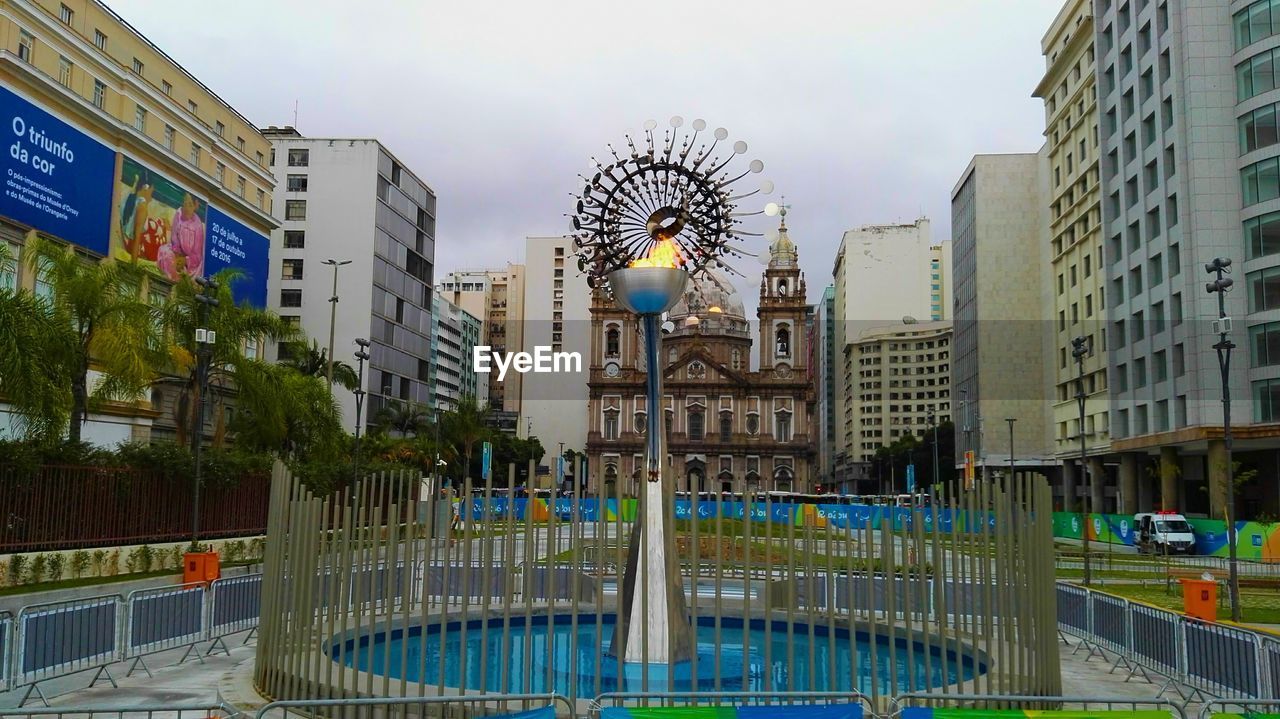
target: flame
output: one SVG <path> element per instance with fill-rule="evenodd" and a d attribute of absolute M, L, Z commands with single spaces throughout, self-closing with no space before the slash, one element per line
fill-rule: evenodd
<path fill-rule="evenodd" d="M 678 247 L 672 239 L 663 239 L 654 244 L 645 258 L 640 258 L 632 261 L 629 266 L 633 268 L 679 268 L 684 262 Z"/>

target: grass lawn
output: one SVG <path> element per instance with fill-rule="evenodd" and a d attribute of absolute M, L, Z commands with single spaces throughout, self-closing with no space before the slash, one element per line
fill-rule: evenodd
<path fill-rule="evenodd" d="M 1242 621 L 1246 623 L 1273 624 L 1280 624 L 1280 593 L 1274 591 L 1241 589 L 1241 605 Z M 1105 592 L 1164 608 L 1178 611 L 1182 610 L 1182 600 L 1181 587 L 1176 584 L 1172 591 L 1167 591 L 1164 586 L 1107 585 L 1100 588 Z M 1222 600 L 1220 587 L 1219 618 L 1229 618 L 1230 610 Z"/>
<path fill-rule="evenodd" d="M 102 577 L 87 577 L 63 579 L 55 581 L 48 581 L 35 584 L 25 584 L 0 588 L 0 596 L 8 596 L 88 586 L 110 585 L 123 582 L 170 576 L 177 576 L 181 574 L 181 570 L 171 569 L 165 569 L 142 573 L 131 573 Z M 260 563 L 260 560 L 221 564 L 222 568 L 236 567 Z M 105 588 L 103 593 L 110 593 Z"/>

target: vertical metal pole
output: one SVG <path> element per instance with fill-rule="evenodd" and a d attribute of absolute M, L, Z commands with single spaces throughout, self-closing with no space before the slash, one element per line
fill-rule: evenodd
<path fill-rule="evenodd" d="M 1221 264 L 1215 260 L 1218 291 L 1220 341 L 1214 345 L 1219 361 L 1221 375 L 1223 416 L 1223 429 L 1225 456 L 1225 521 L 1227 532 L 1229 559 L 1229 590 L 1232 622 L 1241 622 L 1238 575 L 1237 531 L 1235 525 L 1235 497 L 1232 460 L 1233 439 L 1231 425 L 1231 402 L 1229 379 L 1231 352 L 1236 345 L 1228 337 L 1226 319 L 1224 275 L 1228 262 Z"/>
<path fill-rule="evenodd" d="M 1086 587 L 1091 584 L 1091 565 L 1089 532 L 1091 524 L 1092 500 L 1093 492 L 1091 484 L 1093 480 L 1089 474 L 1085 433 L 1086 394 L 1084 388 L 1084 353 L 1080 352 L 1076 356 L 1078 370 L 1076 399 L 1078 404 L 1080 455 L 1080 469 L 1085 489 L 1084 512 L 1082 527 L 1083 582 Z M 1066 508 L 1069 512 L 1074 505 L 1074 497 L 1068 497 Z"/>
<path fill-rule="evenodd" d="M 338 271 L 341 263 L 331 259 L 324 264 L 331 264 L 333 269 L 332 293 L 329 301 L 331 305 L 331 313 L 327 356 L 326 379 L 330 394 L 332 394 L 334 357 L 335 346 L 336 310 L 339 299 L 338 294 Z"/>

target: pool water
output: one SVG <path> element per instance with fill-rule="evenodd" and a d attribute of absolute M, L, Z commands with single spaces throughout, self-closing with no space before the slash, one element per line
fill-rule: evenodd
<path fill-rule="evenodd" d="M 491 618 L 486 632 L 481 620 L 469 620 L 464 649 L 461 622 L 446 623 L 442 645 L 439 624 L 428 624 L 425 639 L 420 626 L 369 635 L 331 645 L 331 658 L 347 666 L 397 679 L 456 687 L 472 689 L 514 693 L 558 692 L 565 695 L 582 696 L 618 691 L 851 691 L 891 693 L 937 687 L 972 678 L 975 672 L 972 659 L 897 638 L 892 647 L 887 637 L 876 636 L 874 664 L 870 634 L 837 628 L 829 635 L 826 625 L 810 625 L 792 623 L 792 644 L 788 651 L 788 624 L 774 620 L 771 637 L 766 635 L 764 620 L 757 619 L 744 631 L 742 619 L 721 618 L 719 649 L 719 687 L 715 683 L 717 649 L 715 619 L 701 616 L 696 632 L 698 661 L 669 666 L 624 664 L 604 655 L 614 635 L 614 615 L 604 614 L 598 627 L 594 615 L 578 615 L 575 644 L 571 616 L 559 615 L 550 624 L 545 616 L 533 616 L 527 629 L 523 617 L 511 617 L 508 638 L 504 640 L 504 620 Z"/>

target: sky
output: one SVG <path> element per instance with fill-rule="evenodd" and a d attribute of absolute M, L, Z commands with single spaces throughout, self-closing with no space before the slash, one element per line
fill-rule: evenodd
<path fill-rule="evenodd" d="M 1040 42 L 1063 0 L 844 0 L 825 2 L 700 1 L 631 3 L 569 0 L 363 0 L 234 0 L 157 3 L 152 0 L 107 0 L 109 5 L 249 119 L 261 126 L 295 124 L 304 136 L 376 137 L 438 194 L 436 274 L 523 260 L 525 236 L 567 233 L 574 193 L 590 158 L 652 119 L 701 118 L 749 144 L 748 158 L 762 160 L 776 193 L 759 204 L 787 196 L 789 236 L 797 243 L 812 302 L 831 281 L 831 268 L 844 229 L 931 218 L 935 241 L 950 239 L 950 191 L 973 154 L 1036 151 L 1043 142 L 1043 105 L 1030 95 L 1044 71 Z M 750 277 L 737 281 L 752 315 L 761 267 L 748 258 L 735 266 Z M 747 229 L 772 231 L 777 219 L 749 217 Z M 768 236 L 745 246 L 750 251 L 764 251 Z"/>

